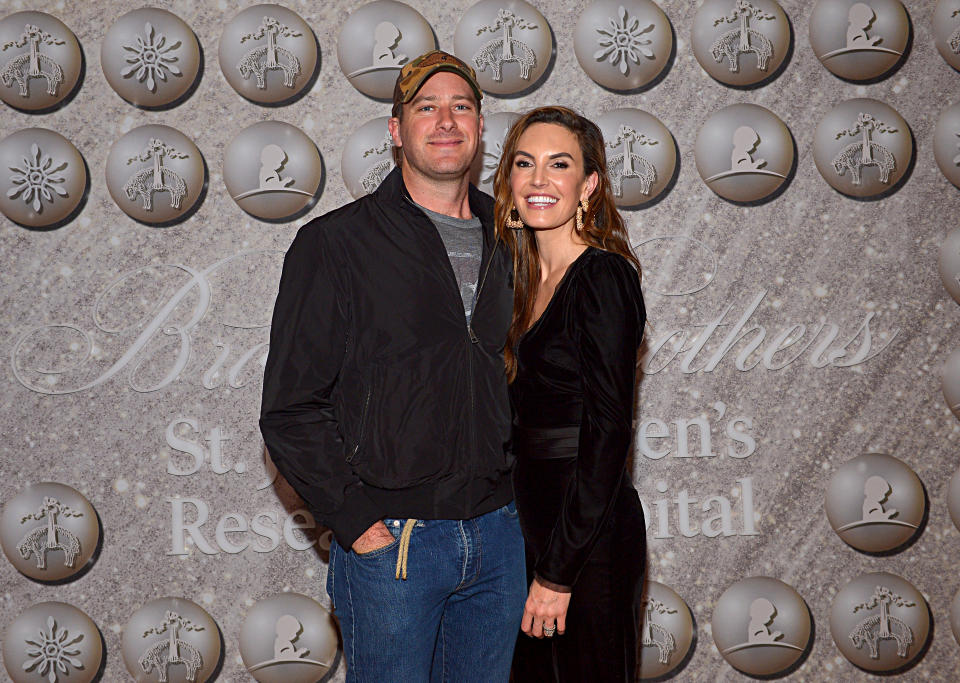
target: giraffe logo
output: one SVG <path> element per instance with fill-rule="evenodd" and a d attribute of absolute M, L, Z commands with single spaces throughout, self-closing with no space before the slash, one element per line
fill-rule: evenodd
<path fill-rule="evenodd" d="M 513 37 L 514 28 L 528 30 L 539 30 L 537 23 L 529 21 L 507 9 L 499 8 L 495 20 L 492 24 L 481 26 L 477 31 L 477 36 L 487 31 L 491 32 L 502 31 L 501 36 L 484 43 L 472 59 L 478 71 L 483 72 L 489 67 L 494 81 L 501 82 L 503 65 L 507 63 L 517 63 L 520 68 L 520 79 L 529 80 L 531 70 L 537 65 L 537 58 L 533 49 L 526 43 Z"/>
<path fill-rule="evenodd" d="M 259 41 L 266 38 L 268 44 L 258 46 L 245 53 L 236 66 L 244 80 L 252 75 L 256 78 L 256 87 L 262 90 L 266 89 L 266 79 L 268 71 L 281 71 L 283 75 L 283 85 L 289 88 L 294 88 L 295 80 L 301 73 L 301 64 L 299 58 L 290 50 L 278 44 L 278 38 L 300 38 L 303 34 L 299 31 L 284 24 L 274 17 L 264 16 L 257 29 L 240 37 L 240 43 L 248 40 Z"/>
<path fill-rule="evenodd" d="M 836 133 L 835 139 L 860 134 L 860 141 L 848 144 L 831 160 L 837 175 L 842 176 L 849 170 L 853 185 L 860 185 L 863 168 L 876 165 L 879 171 L 879 179 L 881 183 L 887 184 L 891 173 L 896 168 L 896 160 L 892 152 L 886 147 L 870 140 L 874 131 L 891 134 L 899 132 L 897 128 L 892 127 L 868 113 L 860 112 L 856 123 L 850 128 Z"/>
<path fill-rule="evenodd" d="M 917 603 L 905 599 L 883 585 L 878 585 L 868 599 L 854 606 L 853 611 L 880 609 L 880 613 L 871 615 L 861 620 L 849 633 L 849 637 L 855 647 L 860 650 L 865 644 L 869 651 L 869 656 L 874 659 L 879 659 L 879 643 L 884 640 L 895 640 L 897 655 L 905 659 L 914 640 L 913 631 L 903 620 L 890 614 L 890 605 L 906 608 L 915 607 Z"/>
<path fill-rule="evenodd" d="M 363 151 L 362 157 L 366 158 L 372 156 L 377 160 L 365 170 L 359 179 L 365 194 L 372 194 L 395 166 L 391 153 L 393 146 L 393 139 L 388 131 L 383 139 L 376 145 Z"/>
<path fill-rule="evenodd" d="M 616 137 L 605 145 L 611 149 L 621 149 L 608 159 L 609 174 L 613 193 L 616 197 L 623 197 L 623 179 L 634 178 L 640 182 L 640 190 L 643 195 L 649 195 L 651 187 L 657 180 L 657 172 L 655 166 L 648 160 L 633 150 L 634 146 L 657 145 L 659 141 L 639 132 L 629 125 L 621 124 Z"/>
<path fill-rule="evenodd" d="M 27 24 L 19 37 L 4 44 L 0 51 L 5 51 L 11 48 L 29 46 L 29 51 L 17 55 L 5 63 L 0 72 L 0 79 L 5 87 L 11 87 L 16 83 L 21 97 L 29 97 L 29 80 L 40 78 L 45 79 L 47 95 L 56 96 L 58 88 L 64 79 L 63 67 L 41 51 L 40 45 L 63 45 L 65 41 L 32 24 Z"/>
<path fill-rule="evenodd" d="M 143 210 L 153 211 L 153 193 L 166 191 L 170 193 L 170 206 L 175 209 L 179 209 L 183 198 L 187 192 L 187 186 L 182 176 L 164 166 L 164 158 L 177 159 L 187 159 L 189 155 L 179 151 L 159 138 L 151 138 L 140 153 L 125 160 L 128 165 L 138 161 L 142 162 L 153 161 L 152 166 L 141 169 L 128 178 L 123 187 L 123 191 L 131 201 L 136 201 L 138 197 L 142 200 Z"/>
<path fill-rule="evenodd" d="M 196 681 L 197 672 L 203 667 L 203 659 L 200 649 L 180 638 L 179 631 L 202 631 L 206 627 L 197 625 L 174 611 L 168 610 L 159 624 L 144 631 L 141 638 L 168 633 L 167 638 L 154 643 L 140 656 L 138 663 L 144 674 L 150 674 L 156 670 L 159 683 L 167 683 L 170 665 L 182 665 L 186 667 L 186 681 Z"/>
<path fill-rule="evenodd" d="M 64 552 L 64 566 L 72 568 L 81 550 L 77 535 L 57 523 L 57 517 L 82 517 L 83 513 L 72 509 L 55 498 L 48 496 L 43 499 L 41 507 L 34 513 L 22 517 L 21 524 L 31 520 L 41 520 L 46 518 L 46 524 L 34 528 L 28 531 L 18 544 L 18 551 L 24 560 L 30 559 L 31 555 L 35 557 L 38 569 L 46 569 L 46 552 L 57 549 Z"/>
<path fill-rule="evenodd" d="M 716 63 L 721 63 L 727 58 L 730 72 L 736 72 L 740 70 L 739 56 L 752 52 L 757 58 L 757 69 L 767 71 L 768 60 L 773 56 L 774 48 L 772 41 L 759 31 L 749 27 L 750 18 L 760 21 L 769 21 L 776 20 L 776 16 L 763 11 L 746 0 L 737 0 L 731 14 L 715 19 L 714 25 L 738 22 L 738 27 L 719 36 L 709 48 Z"/>

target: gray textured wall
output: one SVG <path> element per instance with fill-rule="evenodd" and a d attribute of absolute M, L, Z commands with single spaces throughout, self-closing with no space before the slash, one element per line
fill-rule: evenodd
<path fill-rule="evenodd" d="M 709 619 L 721 591 L 741 577 L 766 575 L 792 584 L 809 604 L 817 630 L 811 655 L 790 680 L 869 680 L 841 657 L 831 639 L 828 622 L 831 599 L 854 575 L 886 570 L 909 579 L 927 598 L 937 627 L 928 653 L 904 679 L 949 680 L 960 677 L 960 657 L 946 617 L 960 581 L 956 570 L 960 536 L 946 513 L 947 480 L 956 469 L 957 422 L 940 396 L 939 367 L 956 345 L 959 311 L 940 283 L 936 267 L 938 247 L 960 212 L 960 195 L 935 166 L 931 144 L 936 116 L 959 98 L 960 76 L 935 52 L 930 21 L 933 2 L 906 0 L 915 33 L 909 60 L 891 77 L 867 86 L 840 81 L 819 64 L 807 39 L 810 2 L 782 0 L 796 36 L 790 64 L 778 79 L 758 90 L 730 90 L 708 77 L 694 59 L 688 38 L 697 2 L 661 1 L 677 32 L 677 57 L 664 81 L 643 94 L 618 95 L 599 88 L 579 69 L 570 40 L 584 0 L 538 1 L 556 36 L 556 62 L 542 86 L 521 99 L 485 99 L 485 112 L 515 111 L 561 102 L 594 117 L 614 107 L 639 107 L 659 117 L 675 136 L 682 156 L 677 183 L 660 203 L 626 215 L 635 244 L 660 235 L 695 239 L 651 242 L 641 249 L 652 340 L 679 328 L 693 335 L 732 304 L 727 324 L 765 293 L 750 322 L 765 326 L 767 341 L 789 324 L 837 323 L 840 343 L 853 336 L 869 314 L 874 357 L 854 367 L 813 367 L 805 355 L 782 370 L 737 370 L 733 351 L 711 372 L 683 372 L 683 354 L 643 381 L 638 417 L 668 422 L 672 454 L 657 460 L 636 454 L 633 479 L 653 513 L 657 500 L 724 495 L 733 502 L 735 536 L 682 536 L 672 502 L 667 538 L 653 539 L 659 523 L 655 513 L 649 528 L 650 578 L 672 586 L 693 609 L 699 642 L 682 680 L 741 680 L 714 648 Z M 140 4 L 123 0 L 0 2 L 0 15 L 26 8 L 52 12 L 73 29 L 83 46 L 87 72 L 75 100 L 55 113 L 34 116 L 3 108 L 0 137 L 27 126 L 49 127 L 68 137 L 84 155 L 91 174 L 91 194 L 77 219 L 54 231 L 31 231 L 0 218 L 2 262 L 0 346 L 0 498 L 7 499 L 33 481 L 58 481 L 76 487 L 90 499 L 102 519 L 105 541 L 97 564 L 80 579 L 60 586 L 37 585 L 1 561 L 2 629 L 32 602 L 57 599 L 79 606 L 101 626 L 108 654 L 106 681 L 125 677 L 118 650 L 122 626 L 137 607 L 156 596 L 179 595 L 196 600 L 218 621 L 226 641 L 222 680 L 245 680 L 236 645 L 240 626 L 252 602 L 279 589 L 302 592 L 325 603 L 325 564 L 314 551 L 297 552 L 282 543 L 274 552 L 171 556 L 171 497 L 179 494 L 208 504 L 207 538 L 222 515 L 298 508 L 288 486 L 256 490 L 264 472 L 257 424 L 262 350 L 228 386 L 227 369 L 248 350 L 265 341 L 282 255 L 302 222 L 351 200 L 340 177 L 340 146 L 355 124 L 389 113 L 389 105 L 368 99 L 352 88 L 336 64 L 338 28 L 360 1 L 286 2 L 314 28 L 322 53 L 319 77 L 309 94 L 288 107 L 264 108 L 245 101 L 226 84 L 216 59 L 221 26 L 239 9 L 231 2 L 158 1 L 192 26 L 205 52 L 203 78 L 191 99 L 169 111 L 147 113 L 128 104 L 109 89 L 99 65 L 99 41 L 116 16 Z M 929 521 L 916 544 L 890 557 L 865 556 L 848 547 L 829 527 L 822 503 L 827 481 L 840 464 L 871 449 L 893 454 L 914 467 L 929 495 Z M 157 229 L 133 222 L 112 202 L 103 181 L 110 144 L 129 128 L 149 123 L 173 125 L 195 141 L 210 168 L 207 196 L 194 216 L 180 225 Z M 308 216 L 288 224 L 260 223 L 241 211 L 224 189 L 220 166 L 224 147 L 236 132 L 268 118 L 296 124 L 316 142 L 327 168 L 323 194 Z M 737 101 L 761 104 L 782 117 L 796 140 L 799 167 L 787 191 L 771 202 L 750 208 L 728 204 L 707 188 L 696 173 L 692 143 L 709 114 Z M 870 96 L 894 106 L 911 125 L 919 158 L 900 191 L 881 201 L 855 201 L 832 191 L 813 166 L 814 126 L 836 102 Z M 203 320 L 190 330 L 189 360 L 176 379 L 158 391 L 141 391 L 167 373 L 182 342 L 160 335 L 117 375 L 90 389 L 52 396 L 30 389 L 14 376 L 14 346 L 33 328 L 66 323 L 88 332 L 95 345 L 90 361 L 46 386 L 68 391 L 106 373 L 188 277 L 180 266 L 201 269 L 248 250 L 209 275 L 211 300 Z M 177 418 L 197 419 L 202 434 L 178 432 L 194 442 L 221 426 L 227 463 L 244 462 L 246 473 L 168 475 L 167 460 L 186 461 L 168 445 L 164 430 Z M 703 414 L 710 424 L 715 457 L 679 458 L 675 421 Z M 454 27 L 470 1 L 414 2 L 446 49 L 452 49 Z M 81 360 L 70 332 L 58 327 L 28 359 L 52 365 Z M 728 457 L 728 423 L 749 417 L 756 450 L 746 459 Z M 710 268 L 716 258 L 716 277 L 695 295 L 672 297 L 656 293 Z M 739 480 L 751 478 L 756 535 L 741 535 Z M 201 303 L 194 287 L 164 324 L 184 323 Z M 204 374 L 229 347 L 226 364 L 204 387 Z"/>

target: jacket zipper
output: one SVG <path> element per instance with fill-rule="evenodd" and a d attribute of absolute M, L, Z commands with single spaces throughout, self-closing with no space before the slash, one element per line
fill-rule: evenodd
<path fill-rule="evenodd" d="M 482 275 L 474 297 L 473 311 L 470 320 L 467 324 L 468 334 L 472 343 L 476 344 L 480 341 L 472 326 L 472 320 L 478 309 L 479 299 L 485 280 L 494 259 L 499 242 L 499 237 L 497 237 L 484 271 Z"/>
<path fill-rule="evenodd" d="M 362 443 L 367 419 L 369 405 L 372 392 L 372 382 L 367 389 L 360 422 L 359 435 L 356 443 L 350 454 L 347 458 L 347 463 L 352 463 L 358 452 L 359 448 Z"/>
<path fill-rule="evenodd" d="M 488 273 L 493 262 L 499 243 L 499 237 L 495 237 L 495 241 L 484 270 L 475 293 L 471 316 L 466 322 L 466 327 L 470 344 L 467 348 L 468 366 L 468 377 L 470 398 L 471 418 L 469 427 L 470 435 L 470 443 L 476 444 L 476 401 L 475 394 L 472 345 L 478 344 L 480 340 L 472 326 L 472 321 L 478 310 L 480 295 Z M 401 196 L 416 210 L 423 214 L 412 199 L 405 192 L 401 192 Z M 349 460 L 352 461 L 353 454 Z"/>

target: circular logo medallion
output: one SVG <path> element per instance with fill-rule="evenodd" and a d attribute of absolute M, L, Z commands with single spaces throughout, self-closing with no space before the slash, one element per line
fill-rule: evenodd
<path fill-rule="evenodd" d="M 942 391 L 947 404 L 950 409 L 959 420 L 960 418 L 960 348 L 950 354 L 945 363 L 942 372 Z"/>
<path fill-rule="evenodd" d="M 953 475 L 950 480 L 947 499 L 949 513 L 955 526 L 960 530 L 960 468 Z"/>
<path fill-rule="evenodd" d="M 809 39 L 814 52 L 827 69 L 839 77 L 853 81 L 862 81 L 878 78 L 889 72 L 901 59 L 909 41 L 910 23 L 905 8 L 899 0 L 818 0 L 812 11 L 809 22 Z"/>
<path fill-rule="evenodd" d="M 352 197 L 356 199 L 364 195 L 372 193 L 395 166 L 393 158 L 393 141 L 387 127 L 389 117 L 378 117 L 365 123 L 350 135 L 344 146 L 341 157 L 341 175 L 346 186 Z"/>
<path fill-rule="evenodd" d="M 101 635 L 94 622 L 83 612 L 74 606 L 60 602 L 41 602 L 31 606 L 14 619 L 7 628 L 2 643 L 4 666 L 14 683 L 56 683 L 61 680 L 73 683 L 88 683 L 97 676 L 102 661 L 103 645 Z"/>
<path fill-rule="evenodd" d="M 853 664 L 868 671 L 883 672 L 899 669 L 912 661 L 922 650 L 929 634 L 930 618 L 928 606 L 920 593 L 911 583 L 898 576 L 883 572 L 864 574 L 852 580 L 837 593 L 831 606 L 830 619 L 830 633 L 839 650 Z"/>
<path fill-rule="evenodd" d="M 311 81 L 318 64 L 319 56 L 316 38 L 310 28 L 299 15 L 279 5 L 265 4 L 248 7 L 241 11 L 225 26 L 219 42 L 219 64 L 226 80 L 243 97 L 260 104 L 285 104 L 301 94 Z"/>
<path fill-rule="evenodd" d="M 312 140 L 297 127 L 278 121 L 261 121 L 241 131 L 225 148 L 223 163 L 223 178 L 230 195 L 244 211 L 258 218 L 275 221 L 290 218 L 312 205 L 323 175 L 323 167 L 320 155 Z"/>
<path fill-rule="evenodd" d="M 41 227 L 53 225 L 70 217 L 82 200 L 87 184 L 86 168 L 80 153 L 67 139 L 55 132 L 41 128 L 27 128 L 13 133 L 0 142 L 0 166 L 7 171 L 1 177 L 3 190 L 0 194 L 0 210 L 10 220 L 29 227 Z"/>
<path fill-rule="evenodd" d="M 93 555 L 100 541 L 100 528 L 96 512 L 88 500 L 78 491 L 64 484 L 43 481 L 28 487 L 6 502 L 0 517 L 0 543 L 4 553 L 17 570 L 29 578 L 41 581 L 59 581 L 70 578 L 83 570 Z"/>
<path fill-rule="evenodd" d="M 281 593 L 260 600 L 248 612 L 240 632 L 240 653 L 245 666 L 252 676 L 262 683 L 312 683 L 325 676 L 333 665 L 338 651 L 338 634 L 332 616 L 322 605 L 307 596 L 294 593 Z"/>
<path fill-rule="evenodd" d="M 938 118 L 934 131 L 933 146 L 936 161 L 944 176 L 952 183 L 960 189 L 960 103 L 956 103 L 943 111 Z"/>
<path fill-rule="evenodd" d="M 216 669 L 222 649 L 222 641 L 218 627 L 209 614 L 198 605 L 184 598 L 166 597 L 148 602 L 133 613 L 124 628 L 121 641 L 121 655 L 128 672 L 138 681 L 168 681 L 172 683 L 206 683 Z"/>
<path fill-rule="evenodd" d="M 895 109 L 884 103 L 873 99 L 859 98 L 840 103 L 821 120 L 815 131 L 813 152 L 816 165 L 822 177 L 837 191 L 856 197 L 874 197 L 885 193 L 897 185 L 912 161 L 912 135 L 906 122 Z"/>
<path fill-rule="evenodd" d="M 155 108 L 169 105 L 185 95 L 197 80 L 200 62 L 200 48 L 196 37 L 188 25 L 175 15 L 163 9 L 146 7 L 122 15 L 109 29 L 101 42 L 101 67 L 108 83 L 122 98 L 135 105 L 146 108 Z"/>
<path fill-rule="evenodd" d="M 467 10 L 457 25 L 454 37 L 455 54 L 475 69 L 479 86 L 485 91 L 497 95 L 511 95 L 531 89 L 544 73 L 552 55 L 553 45 L 551 30 L 545 18 L 536 8 L 523 0 L 481 0 Z"/>
<path fill-rule="evenodd" d="M 735 104 L 724 108 L 710 116 L 698 133 L 695 144 L 695 158 L 698 171 L 704 181 L 714 192 L 728 200 L 739 202 L 759 201 L 775 193 L 787 179 L 793 166 L 794 157 L 793 142 L 789 129 L 777 116 L 767 109 L 754 104 Z"/>
<path fill-rule="evenodd" d="M 353 86 L 362 93 L 376 99 L 391 100 L 395 84 L 402 66 L 412 59 L 438 47 L 432 28 L 421 14 L 406 4 L 392 0 L 376 0 L 353 11 L 341 27 L 337 45 L 337 55 L 341 70 Z"/>
<path fill-rule="evenodd" d="M 204 166 L 200 152 L 190 139 L 176 129 L 161 125 L 146 125 L 131 130 L 112 145 L 106 164 L 107 188 L 115 203 L 128 215 L 136 220 L 150 224 L 161 224 L 175 221 L 189 211 L 199 199 L 204 183 Z"/>
<path fill-rule="evenodd" d="M 831 477 L 825 499 L 826 514 L 833 530 L 849 545 L 858 550 L 871 553 L 885 552 L 901 546 L 917 533 L 923 520 L 926 504 L 923 486 L 914 471 L 899 459 L 886 454 L 872 453 L 855 457 L 841 466 Z"/>
<path fill-rule="evenodd" d="M 677 149 L 670 131 L 654 116 L 638 109 L 625 108 L 606 112 L 596 119 L 596 123 L 603 135 L 605 141 L 609 176 L 615 203 L 619 206 L 630 207 L 646 204 L 664 192 L 673 177 L 677 161 Z"/>
<path fill-rule="evenodd" d="M 941 280 L 945 288 L 953 299 L 960 305 L 960 229 L 953 229 L 942 242 L 939 252 L 938 264 Z"/>
<path fill-rule="evenodd" d="M 951 604 L 950 615 L 950 622 L 953 633 L 956 640 L 960 645 L 960 591 L 958 591 Z"/>
<path fill-rule="evenodd" d="M 787 16 L 775 0 L 706 0 L 697 11 L 693 21 L 692 44 L 695 57 L 705 71 L 712 77 L 722 83 L 735 86 L 749 86 L 765 80 L 776 74 L 789 51 L 791 35 Z"/>
<path fill-rule="evenodd" d="M 945 60 L 955 69 L 960 70 L 960 0 L 938 0 L 933 14 L 932 25 L 936 47 Z"/>
<path fill-rule="evenodd" d="M 484 116 L 484 122 L 479 151 L 471 167 L 471 180 L 478 188 L 491 195 L 494 193 L 494 180 L 500 161 L 506 136 L 514 123 L 520 118 L 520 114 L 512 112 L 500 112 Z"/>
<path fill-rule="evenodd" d="M 655 581 L 647 581 L 642 595 L 638 596 L 640 610 L 643 616 L 641 625 L 638 657 L 639 661 L 639 676 L 642 680 L 661 677 L 676 669 L 686 658 L 693 644 L 694 627 L 691 612 L 683 599 L 669 587 Z"/>
<path fill-rule="evenodd" d="M 666 14 L 651 0 L 596 0 L 582 12 L 574 30 L 574 49 L 579 64 L 591 79 L 609 89 L 621 92 L 642 88 L 656 79 L 664 71 L 674 47 L 672 27 Z"/>
<path fill-rule="evenodd" d="M 776 579 L 767 577 L 751 577 L 733 584 L 720 596 L 713 613 L 711 624 L 714 641 L 721 655 L 738 670 L 753 676 L 769 676 L 785 671 L 799 659 L 807 647 L 811 634 L 811 617 L 803 598 L 789 585 Z"/>
<path fill-rule="evenodd" d="M 72 93 L 80 77 L 82 58 L 80 46 L 73 32 L 57 18 L 43 12 L 25 11 L 7 15 L 0 23 L 0 98 L 10 106 L 30 112 L 50 109 L 64 100 Z"/>

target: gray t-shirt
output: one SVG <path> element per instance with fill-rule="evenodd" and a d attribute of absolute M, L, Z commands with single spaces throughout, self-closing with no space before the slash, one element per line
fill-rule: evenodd
<path fill-rule="evenodd" d="M 482 251 L 482 227 L 479 218 L 462 219 L 441 214 L 420 206 L 436 227 L 443 241 L 459 287 L 467 320 L 471 319 L 474 300 L 480 268 Z"/>

